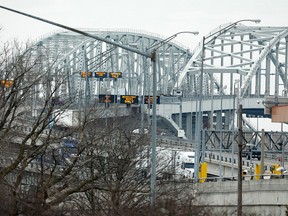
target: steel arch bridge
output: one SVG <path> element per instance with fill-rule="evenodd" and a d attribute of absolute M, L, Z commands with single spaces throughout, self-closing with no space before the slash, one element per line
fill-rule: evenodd
<path fill-rule="evenodd" d="M 192 54 L 186 46 L 171 41 L 164 44 L 157 50 L 158 55 L 157 94 L 170 94 L 176 89 L 181 89 L 185 95 L 195 95 L 199 90 L 201 66 L 203 62 L 203 95 L 212 95 L 221 92 L 225 94 L 234 94 L 236 82 L 241 85 L 240 97 L 243 98 L 250 95 L 271 95 L 280 96 L 287 93 L 287 73 L 288 27 L 261 27 L 237 25 L 232 28 L 210 39 L 204 45 L 201 41 Z M 35 58 L 44 53 L 48 53 L 50 59 L 57 59 L 53 64 L 53 68 L 50 75 L 52 80 L 59 76 L 68 77 L 56 94 L 66 97 L 70 95 L 79 97 L 85 92 L 89 97 L 101 93 L 111 93 L 116 86 L 127 94 L 134 94 L 138 95 L 150 93 L 152 75 L 151 62 L 138 54 L 71 32 L 65 31 L 58 31 L 40 39 L 31 49 Z M 161 36 L 148 33 L 129 30 L 86 30 L 85 31 L 121 44 L 133 47 L 145 52 L 150 48 L 164 40 Z M 102 84 L 93 78 L 88 80 L 81 78 L 81 71 L 90 71 L 123 72 L 123 79 L 115 80 L 107 79 Z M 207 35 L 207 38 L 216 31 L 228 25 L 223 25 Z M 52 63 L 46 60 L 47 66 Z M 202 57 L 203 49 L 205 53 Z"/>
<path fill-rule="evenodd" d="M 255 98 L 263 98 L 267 96 L 287 96 L 288 36 L 288 27 L 274 27 L 237 25 L 225 24 L 212 31 L 206 36 L 206 40 L 200 42 L 193 52 L 183 45 L 170 41 L 166 41 L 164 37 L 145 32 L 135 31 L 125 29 L 109 30 L 97 29 L 99 30 L 82 29 L 88 33 L 147 53 L 154 47 L 161 44 L 157 51 L 157 95 L 171 95 L 175 90 L 180 91 L 183 102 L 183 112 L 197 112 L 197 103 L 200 91 L 203 102 L 203 112 L 210 112 L 211 126 L 213 122 L 213 114 L 220 109 L 219 97 L 221 100 L 221 117 L 224 110 L 231 112 L 234 108 L 232 102 L 235 95 L 245 103 L 247 109 L 255 107 Z M 39 86 L 40 91 L 39 98 L 46 92 L 50 91 L 54 83 L 61 79 L 61 87 L 55 91 L 55 96 L 61 96 L 61 98 L 73 98 L 74 103 L 93 101 L 99 94 L 136 95 L 143 95 L 152 94 L 152 69 L 151 60 L 138 54 L 123 49 L 110 44 L 68 31 L 58 31 L 44 37 L 37 41 L 30 49 L 35 59 L 40 58 L 46 54 L 43 60 L 44 68 L 53 68 L 48 70 L 48 74 L 50 82 L 46 85 Z M 108 78 L 100 79 L 95 77 L 81 76 L 81 72 L 116 72 L 122 72 L 123 77 L 118 79 Z M 179 115 L 179 108 L 172 110 L 164 108 L 169 101 L 162 97 L 158 114 L 168 119 L 175 113 Z M 231 115 L 224 115 L 228 125 L 231 125 Z M 178 127 L 182 127 L 178 121 Z"/>
<path fill-rule="evenodd" d="M 189 61 L 181 73 L 179 83 L 181 83 L 185 76 L 190 78 L 190 85 L 188 91 L 193 94 L 197 92 L 199 85 L 200 70 L 203 62 L 203 95 L 210 95 L 224 89 L 223 93 L 229 94 L 233 94 L 235 85 L 239 82 L 241 87 L 240 92 L 240 99 L 250 95 L 271 95 L 280 96 L 287 93 L 287 75 L 288 31 L 288 27 L 259 27 L 251 26 L 237 25 L 215 37 L 213 37 L 203 45 L 203 40 L 196 48 L 193 56 Z M 207 37 L 220 29 L 224 29 L 228 24 L 215 29 Z M 204 49 L 204 57 L 201 56 Z"/>
<path fill-rule="evenodd" d="M 45 53 L 51 61 L 46 61 L 46 67 L 53 65 L 50 73 L 51 83 L 60 77 L 66 80 L 60 89 L 55 92 L 56 96 L 67 97 L 72 97 L 78 99 L 88 97 L 91 101 L 95 95 L 102 94 L 126 94 L 139 95 L 151 93 L 152 84 L 152 74 L 151 61 L 145 57 L 112 45 L 71 32 L 65 31 L 60 31 L 41 38 L 31 49 L 35 58 L 38 58 Z M 180 73 L 191 58 L 192 54 L 187 47 L 178 43 L 171 42 L 162 44 L 158 49 L 158 94 L 167 94 L 171 92 L 174 86 L 178 84 Z M 117 43 L 138 49 L 143 52 L 148 52 L 150 48 L 162 42 L 164 38 L 158 35 L 154 35 L 149 33 L 129 30 L 96 30 L 84 29 L 83 31 L 87 32 Z M 81 77 L 81 72 L 122 72 L 122 79 L 100 79 L 92 77 L 88 79 Z M 48 86 L 43 86 L 45 92 L 47 90 Z"/>

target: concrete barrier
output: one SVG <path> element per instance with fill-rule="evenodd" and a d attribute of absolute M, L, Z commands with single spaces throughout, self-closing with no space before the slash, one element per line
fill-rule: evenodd
<path fill-rule="evenodd" d="M 242 181 L 242 198 L 243 214 L 246 215 L 262 215 L 260 216 L 286 215 L 286 211 L 288 206 L 288 190 L 287 186 L 288 182 L 288 178 L 281 179 L 273 179 L 265 180 L 265 179 L 257 181 L 254 180 L 250 181 Z M 220 181 L 218 182 L 209 182 L 202 184 L 197 184 L 197 201 L 205 208 L 210 208 L 214 213 L 221 214 L 225 213 L 225 215 L 237 215 L 237 199 L 238 195 L 237 186 L 237 181 Z"/>

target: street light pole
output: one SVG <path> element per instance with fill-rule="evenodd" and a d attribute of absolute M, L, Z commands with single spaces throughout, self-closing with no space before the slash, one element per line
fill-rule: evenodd
<path fill-rule="evenodd" d="M 201 63 L 200 78 L 199 82 L 199 86 L 198 90 L 199 92 L 197 95 L 199 109 L 198 107 L 197 111 L 198 109 L 197 116 L 197 128 L 196 132 L 197 136 L 196 136 L 198 140 L 196 140 L 196 144 L 195 161 L 194 171 L 195 173 L 195 181 L 198 182 L 199 165 L 200 161 L 200 152 L 202 136 L 201 130 L 202 132 L 203 126 L 202 105 L 203 85 L 203 76 L 204 70 L 205 46 L 205 40 L 206 40 L 205 36 L 203 36 L 202 43 Z"/>
<path fill-rule="evenodd" d="M 157 136 L 156 131 L 157 127 L 156 122 L 157 124 L 156 117 L 156 98 L 157 86 L 156 63 L 156 50 L 153 50 L 151 54 L 151 58 L 153 70 L 153 88 L 152 117 L 152 145 L 151 166 L 151 183 L 150 181 L 151 187 L 151 204 L 154 209 L 156 205 L 156 147 L 157 143 L 156 142 Z"/>
<path fill-rule="evenodd" d="M 284 146 L 283 131 L 283 124 L 281 121 L 281 144 L 282 142 L 281 149 L 282 154 L 281 159 L 281 165 L 284 169 L 285 158 L 284 153 Z"/>
<path fill-rule="evenodd" d="M 183 92 L 181 93 L 182 95 L 180 96 L 179 97 L 179 127 L 181 130 L 183 126 L 182 123 L 182 101 L 183 97 Z"/>
<path fill-rule="evenodd" d="M 259 23 L 262 21 L 259 19 L 242 19 L 230 24 L 223 28 L 215 32 L 208 36 L 207 37 L 203 36 L 202 42 L 201 63 L 200 75 L 199 88 L 198 100 L 199 102 L 199 109 L 197 117 L 197 128 L 196 132 L 197 132 L 198 141 L 196 140 L 195 164 L 195 170 L 194 168 L 195 176 L 195 180 L 198 181 L 199 162 L 200 154 L 200 148 L 201 142 L 202 136 L 201 138 L 202 133 L 201 132 L 203 128 L 202 104 L 203 90 L 203 81 L 204 71 L 205 51 L 205 45 L 206 45 L 214 39 L 223 34 L 229 30 L 237 25 L 238 23 L 247 21 L 250 22 Z"/>
<path fill-rule="evenodd" d="M 259 127 L 258 126 L 259 124 L 258 120 L 259 116 L 257 113 L 257 136 L 255 137 L 258 137 Z M 257 109 L 259 109 L 259 106 L 260 102 L 258 99 L 257 104 Z M 257 139 L 256 140 L 257 142 Z M 257 143 L 256 142 L 256 144 L 257 144 Z"/>
<path fill-rule="evenodd" d="M 222 98 L 224 89 L 226 89 L 227 86 L 226 85 L 222 87 L 220 93 L 220 98 L 221 96 L 220 101 L 221 101 L 220 110 L 221 114 L 220 118 L 221 116 L 221 121 L 220 136 L 220 154 L 219 169 L 219 176 L 221 180 L 222 178 L 222 174 L 223 176 L 222 169 L 222 153 L 223 137 L 223 126 L 222 122 L 223 118 L 222 114 L 223 110 L 223 102 Z"/>
<path fill-rule="evenodd" d="M 220 123 L 221 121 L 220 136 L 220 154 L 219 169 L 219 176 L 221 180 L 222 178 L 222 152 L 223 136 L 223 125 L 222 120 L 223 122 L 222 107 L 222 95 L 220 95 L 221 99 L 220 97 L 221 102 L 220 113 L 221 113 L 220 118 L 221 116 L 221 120 Z"/>
<path fill-rule="evenodd" d="M 232 129 L 233 134 L 232 145 L 232 177 L 234 180 L 234 160 L 235 148 L 234 144 L 235 146 L 235 138 L 234 140 L 235 134 L 235 122 L 236 110 L 235 106 L 236 94 L 236 90 L 235 85 L 238 84 L 240 80 L 238 79 L 236 80 L 235 80 L 234 84 L 234 88 L 233 105 L 233 112 Z M 238 96 L 238 91 L 237 94 Z"/>
<path fill-rule="evenodd" d="M 209 43 L 212 40 L 223 34 L 229 30 L 230 29 L 236 26 L 238 23 L 247 21 L 250 22 L 259 23 L 262 21 L 258 19 L 243 19 L 235 22 L 217 31 L 206 37 L 203 37 L 202 45 L 201 62 L 200 78 L 199 95 L 199 106 L 200 110 L 198 112 L 198 124 L 197 137 L 198 135 L 199 142 L 197 142 L 197 147 L 195 157 L 195 173 L 196 177 L 195 180 L 198 181 L 198 163 L 199 151 L 198 146 L 200 146 L 201 142 L 201 134 L 203 120 L 202 119 L 202 91 L 203 85 L 204 65 L 205 45 Z M 238 141 L 238 150 L 239 148 L 238 157 L 238 189 L 237 210 L 237 214 L 238 216 L 242 216 L 242 137 L 243 133 L 242 128 L 242 103 L 241 105 L 239 100 L 238 103 L 238 126 L 239 130 Z M 212 39 L 207 41 L 208 38 L 212 38 Z M 238 95 L 241 96 L 240 94 Z M 239 91 L 240 92 L 240 88 Z"/>
<path fill-rule="evenodd" d="M 239 103 L 238 106 L 238 113 L 237 111 L 238 117 L 238 175 L 237 179 L 238 187 L 238 191 L 237 196 L 238 194 L 237 205 L 237 216 L 242 216 L 242 145 L 243 139 L 242 120 L 242 104 Z"/>
<path fill-rule="evenodd" d="M 242 105 L 240 102 L 241 94 L 241 90 L 239 85 L 239 89 L 238 108 L 238 113 L 237 111 L 238 117 L 238 131 L 239 129 L 238 138 L 238 176 L 237 181 L 238 185 L 237 192 L 238 197 L 237 202 L 237 216 L 242 216 L 242 138 L 243 134 L 242 125 Z M 236 25 L 240 22 L 247 21 L 258 23 L 262 22 L 261 21 L 260 19 L 250 20 L 252 19 L 248 20 L 240 20 L 230 25 Z"/>
<path fill-rule="evenodd" d="M 151 152 L 152 150 L 151 157 L 151 183 L 150 181 L 151 187 L 151 204 L 154 209 L 156 206 L 156 152 L 157 142 L 156 144 L 157 139 L 156 128 L 157 130 L 156 110 L 156 106 L 157 86 L 157 64 L 156 66 L 157 60 L 157 49 L 171 40 L 175 38 L 179 34 L 185 33 L 189 33 L 194 35 L 198 35 L 198 32 L 182 31 L 184 32 L 179 32 L 165 39 L 159 43 L 154 45 L 150 57 L 152 62 L 153 74 L 153 89 L 152 120 L 152 145 Z M 152 48 L 151 46 L 150 49 Z"/>
<path fill-rule="evenodd" d="M 232 28 L 238 25 L 238 23 L 243 22 L 253 22 L 257 24 L 261 22 L 261 20 L 259 19 L 241 19 L 243 20 L 239 20 L 230 24 L 223 28 L 213 33 L 205 38 L 206 40 L 210 38 L 214 39 L 223 34 Z M 205 45 L 210 42 L 209 40 Z"/>

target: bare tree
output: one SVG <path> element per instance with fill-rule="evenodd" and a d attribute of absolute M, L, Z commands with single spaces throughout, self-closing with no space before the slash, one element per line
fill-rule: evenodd
<path fill-rule="evenodd" d="M 58 136 L 54 136 L 54 132 L 50 126 L 51 122 L 56 120 L 51 118 L 55 107 L 53 100 L 54 95 L 63 80 L 59 79 L 54 81 L 53 88 L 47 88 L 47 83 L 51 82 L 49 78 L 49 71 L 57 60 L 52 58 L 50 67 L 43 65 L 43 55 L 33 56 L 33 50 L 30 45 L 19 45 L 16 41 L 12 44 L 4 43 L 0 55 L 0 76 L 1 80 L 0 91 L 0 133 L 1 163 L 0 178 L 2 186 L 8 194 L 5 201 L 9 201 L 9 208 L 5 204 L 3 211 L 8 208 L 11 214 L 17 214 L 25 209 L 25 205 L 29 206 L 29 202 L 24 202 L 27 194 L 31 196 L 30 184 L 23 186 L 32 176 L 34 180 L 33 190 L 35 191 L 35 199 L 41 203 L 40 206 L 45 204 L 45 199 L 37 199 L 41 197 L 47 198 L 46 183 L 46 176 L 52 175 L 53 176 L 57 169 L 56 163 L 53 168 L 49 162 L 49 166 L 41 164 L 40 168 L 35 167 L 31 168 L 37 158 L 49 150 L 51 153 L 51 145 L 60 140 L 62 135 Z M 70 102 L 69 101 L 61 107 L 63 111 L 69 106 Z M 34 205 L 35 210 L 38 207 Z M 36 109 L 37 113 L 33 113 Z"/>
<path fill-rule="evenodd" d="M 125 132 L 134 129 L 129 122 L 130 127 L 125 130 L 126 125 L 119 120 L 104 128 L 102 123 L 97 122 L 97 117 L 93 113 L 93 109 L 89 107 L 79 112 L 79 125 L 69 128 L 53 127 L 54 123 L 58 121 L 60 116 L 73 106 L 73 98 L 62 103 L 55 104 L 55 94 L 65 80 L 65 76 L 60 79 L 51 76 L 51 70 L 55 70 L 53 66 L 57 59 L 51 59 L 48 53 L 42 53 L 35 58 L 33 46 L 29 45 L 22 47 L 16 42 L 12 44 L 4 44 L 0 61 L 1 74 L 0 115 L 0 145 L 2 156 L 0 175 L 1 185 L 5 194 L 2 200 L 8 203 L 0 210 L 10 214 L 28 213 L 32 214 L 43 213 L 51 214 L 52 210 L 59 211 L 60 207 L 70 209 L 71 202 L 66 201 L 74 199 L 76 195 L 89 194 L 91 190 L 101 190 L 115 194 L 110 202 L 118 208 L 119 198 L 115 191 L 120 191 L 120 185 L 109 186 L 109 182 L 113 182 L 114 178 L 123 183 L 125 175 L 129 174 L 132 179 L 134 178 L 131 167 L 137 162 L 131 159 L 135 156 L 137 147 L 132 145 L 138 140 Z M 64 141 L 75 141 L 74 146 L 65 148 Z M 43 63 L 43 59 L 49 59 L 49 65 Z M 138 138 L 142 143 L 145 139 Z M 98 124 L 103 127 L 94 127 Z"/>
<path fill-rule="evenodd" d="M 180 215 L 188 215 L 194 212 L 202 213 L 203 209 L 199 210 L 191 202 L 193 198 L 193 186 L 191 182 L 185 182 L 181 184 L 169 181 L 159 181 L 157 195 L 157 209 L 151 209 L 150 202 L 150 135 L 133 133 L 134 129 L 141 127 L 139 114 L 130 111 L 129 115 L 110 118 L 96 115 L 106 108 L 98 104 L 87 104 L 83 109 L 74 102 L 78 101 L 71 95 L 66 98 L 57 97 L 57 93 L 67 78 L 66 75 L 57 76 L 57 67 L 53 67 L 59 59 L 50 57 L 48 52 L 34 53 L 38 51 L 29 44 L 23 46 L 16 42 L 12 44 L 4 44 L 0 52 L 0 147 L 1 151 L 0 170 L 0 200 L 3 204 L 0 208 L 0 214 L 13 215 L 21 214 L 26 215 L 121 215 L 173 215 L 176 209 Z M 68 127 L 57 124 L 61 118 L 69 110 L 73 110 L 78 117 L 78 124 Z M 75 104 L 79 108 L 75 112 Z M 163 167 L 157 171 L 162 172 Z"/>

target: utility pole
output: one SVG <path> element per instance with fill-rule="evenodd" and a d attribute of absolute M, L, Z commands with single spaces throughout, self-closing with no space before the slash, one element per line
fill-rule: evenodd
<path fill-rule="evenodd" d="M 156 54 L 156 50 L 153 50 L 152 54 L 151 55 L 151 59 L 153 66 L 153 94 L 152 121 L 152 145 L 151 166 L 151 204 L 154 209 L 156 206 L 156 149 L 157 135 L 156 131 L 157 127 L 156 126 L 157 122 L 156 117 L 156 98 L 157 86 L 156 63 L 156 59 L 157 55 Z"/>
<path fill-rule="evenodd" d="M 264 175 L 264 150 L 265 140 L 264 142 L 265 134 L 264 129 L 262 129 L 261 132 L 261 159 L 260 163 L 261 173 L 261 179 L 263 179 Z"/>
<path fill-rule="evenodd" d="M 239 104 L 238 107 L 238 145 L 238 176 L 237 180 L 238 186 L 238 190 L 237 211 L 237 216 L 242 216 L 242 141 L 243 137 L 242 120 L 242 104 Z"/>

